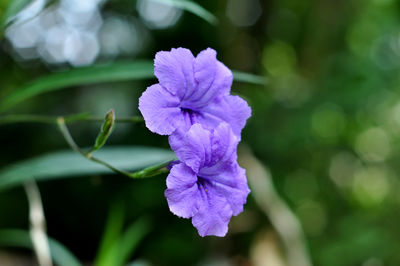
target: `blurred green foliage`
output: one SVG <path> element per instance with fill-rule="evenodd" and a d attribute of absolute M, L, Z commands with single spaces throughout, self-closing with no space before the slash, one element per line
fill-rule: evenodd
<path fill-rule="evenodd" d="M 196 1 L 218 19 L 216 26 L 186 11 L 173 26 L 165 29 L 148 29 L 149 43 L 136 55 L 119 55 L 111 59 L 99 56 L 98 63 L 120 60 L 152 59 L 157 51 L 180 46 L 189 48 L 196 53 L 207 47 L 216 48 L 219 59 L 232 69 L 263 75 L 269 80 L 267 86 L 234 82 L 233 92 L 242 95 L 252 107 L 253 114 L 243 133 L 242 140 L 270 170 L 278 192 L 288 203 L 302 224 L 313 263 L 319 266 L 395 266 L 400 265 L 400 176 L 400 78 L 400 2 L 395 0 L 296 0 L 243 1 L 245 8 L 238 9 L 238 0 L 214 1 Z M 200 238 L 188 220 L 180 219 L 170 213 L 164 197 L 165 175 L 145 180 L 131 180 L 119 176 L 98 174 L 79 179 L 64 179 L 40 182 L 49 235 L 65 245 L 83 262 L 94 261 L 103 236 L 108 214 L 113 202 L 121 202 L 124 207 L 124 221 L 118 224 L 120 232 L 129 232 L 129 226 L 144 216 L 150 218 L 152 226 L 131 255 L 130 261 L 140 260 L 155 265 L 208 265 L 222 261 L 232 265 L 247 265 L 255 260 L 252 252 L 264 230 L 271 230 L 270 224 L 250 195 L 244 213 L 232 220 L 228 236 L 224 238 Z M 73 83 L 69 89 L 40 95 L 15 105 L 8 113 L 59 115 L 86 112 L 101 116 L 113 107 L 117 117 L 138 115 L 137 100 L 143 90 L 155 81 L 126 79 L 121 82 Z M 67 147 L 55 126 L 36 124 L 0 125 L 0 167 L 15 162 Z M 38 59 L 25 61 L 15 55 L 9 41 L 3 39 L 0 54 L 0 95 L 2 102 L 24 85 L 55 72 L 72 68 L 69 64 L 52 65 Z M 0 228 L 28 228 L 27 202 L 21 187 L 0 192 Z M 117 124 L 106 145 L 138 145 L 168 148 L 167 138 L 153 134 L 142 124 Z M 135 0 L 113 0 L 102 5 L 102 13 L 140 19 Z M 80 146 L 91 146 L 96 136 L 99 125 L 80 123 L 70 127 Z M 11 1 L 0 1 L 0 14 L 4 14 Z"/>

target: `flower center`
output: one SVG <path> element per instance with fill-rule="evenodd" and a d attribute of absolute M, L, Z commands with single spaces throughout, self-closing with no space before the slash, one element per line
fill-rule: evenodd
<path fill-rule="evenodd" d="M 207 188 L 210 185 L 208 180 L 199 176 L 198 177 L 197 183 L 201 191 L 202 190 L 206 192 L 208 191 Z"/>
<path fill-rule="evenodd" d="M 183 112 L 186 117 L 187 115 L 187 117 L 192 125 L 196 123 L 197 119 L 197 117 L 198 113 L 195 111 L 194 110 L 182 107 L 181 106 L 181 111 Z"/>
<path fill-rule="evenodd" d="M 181 110 L 186 113 L 191 114 L 195 112 L 195 111 L 192 110 L 188 108 L 181 107 Z"/>

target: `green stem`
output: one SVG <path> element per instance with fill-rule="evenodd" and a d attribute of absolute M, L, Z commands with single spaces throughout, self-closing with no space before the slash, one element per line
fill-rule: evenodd
<path fill-rule="evenodd" d="M 157 165 L 149 167 L 148 168 L 131 173 L 118 169 L 111 165 L 93 156 L 89 153 L 84 152 L 76 143 L 71 135 L 65 122 L 66 122 L 64 117 L 58 117 L 56 120 L 57 125 L 64 138 L 71 148 L 76 152 L 80 154 L 87 159 L 102 165 L 119 174 L 132 178 L 142 178 L 154 176 L 169 171 L 166 167 L 170 162 L 170 161 Z"/>
<path fill-rule="evenodd" d="M 22 114 L 20 115 L 4 115 L 0 116 L 0 124 L 24 123 L 37 123 L 56 124 L 58 117 L 49 116 L 35 115 L 30 115 Z M 87 113 L 82 113 L 78 114 L 75 114 L 63 117 L 65 123 L 70 123 L 82 121 L 93 122 L 103 122 L 105 118 L 99 117 L 94 117 Z M 134 117 L 120 118 L 115 119 L 115 122 L 122 123 L 129 123 L 144 122 L 143 118 L 139 116 L 132 116 Z"/>
<path fill-rule="evenodd" d="M 142 178 L 149 177 L 157 175 L 168 172 L 169 171 L 167 168 L 168 164 L 172 162 L 171 161 L 167 161 L 157 165 L 149 167 L 144 169 L 130 174 L 130 177 L 133 178 Z"/>
<path fill-rule="evenodd" d="M 80 148 L 73 139 L 65 123 L 65 119 L 63 117 L 59 117 L 56 121 L 59 129 L 66 141 L 72 149 L 76 152 L 80 154 L 84 157 L 94 162 L 101 164 L 115 172 L 129 177 L 129 173 L 118 169 L 107 163 L 97 158 L 90 155 L 88 155 L 81 149 Z"/>
<path fill-rule="evenodd" d="M 93 156 L 92 155 L 93 150 L 88 152 L 83 151 L 76 143 L 72 137 L 65 123 L 70 123 L 82 121 L 93 122 L 104 122 L 104 117 L 94 117 L 87 113 L 81 113 L 62 117 L 57 117 L 37 115 L 28 115 L 24 114 L 18 115 L 4 115 L 0 116 L 0 124 L 23 123 L 34 123 L 57 124 L 57 125 L 65 140 L 74 151 L 80 154 L 84 157 L 94 162 L 101 164 L 119 174 L 132 178 L 141 178 L 154 176 L 168 171 L 166 168 L 169 162 L 154 166 L 135 172 L 131 173 L 118 169 L 107 163 Z M 115 119 L 115 122 L 124 123 L 144 122 L 143 118 L 138 116 L 132 116 L 134 117 L 120 118 Z"/>

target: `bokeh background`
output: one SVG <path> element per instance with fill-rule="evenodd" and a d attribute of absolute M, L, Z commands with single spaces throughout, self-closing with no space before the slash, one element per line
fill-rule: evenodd
<path fill-rule="evenodd" d="M 136 265 L 186 265 L 351 266 L 355 265 L 368 266 L 400 265 L 400 152 L 400 2 L 395 0 L 226 0 L 220 1 L 204 0 L 195 2 L 218 18 L 216 23 L 206 15 L 196 15 L 181 6 L 182 1 L 140 0 L 86 0 L 32 1 L 0 0 L 0 16 L 5 20 L 8 8 L 14 2 L 27 2 L 28 6 L 6 23 L 1 32 L 0 67 L 0 98 L 4 99 L 27 83 L 52 73 L 108 62 L 142 59 L 152 60 L 157 51 L 180 47 L 189 48 L 195 54 L 208 47 L 216 49 L 220 60 L 230 68 L 263 76 L 267 85 L 234 82 L 232 90 L 246 99 L 254 112 L 243 133 L 239 159 L 247 170 L 252 190 L 243 214 L 232 219 L 229 233 L 225 238 L 199 237 L 189 221 L 172 215 L 163 196 L 165 175 L 143 180 L 133 180 L 117 175 L 98 175 L 39 182 L 46 218 L 48 235 L 62 243 L 83 263 L 90 265 L 105 251 L 99 249 L 109 217 L 121 217 L 123 229 L 143 218 L 146 232 L 129 255 L 129 261 Z M 123 81 L 74 86 L 55 92 L 40 95 L 18 104 L 6 113 L 13 114 L 61 115 L 84 112 L 102 116 L 111 108 L 121 117 L 138 115 L 138 97 L 155 79 L 141 81 Z M 4 166 L 49 152 L 69 148 L 54 125 L 33 124 L 0 124 L 0 166 Z M 0 191 L 0 228 L 29 229 L 28 204 L 24 190 L 20 187 Z M 153 134 L 141 123 L 117 125 L 107 145 L 141 145 L 168 148 L 167 138 Z M 36 265 L 34 254 L 30 249 L 10 248 L 5 244 L 0 249 L 0 265 Z M 90 147 L 98 131 L 99 124 L 79 123 L 71 126 L 71 131 L 79 145 Z"/>

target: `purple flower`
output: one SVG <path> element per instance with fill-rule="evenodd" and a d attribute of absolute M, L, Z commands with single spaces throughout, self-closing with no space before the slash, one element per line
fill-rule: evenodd
<path fill-rule="evenodd" d="M 216 59 L 216 51 L 209 48 L 203 51 L 194 57 L 189 49 L 177 48 L 169 52 L 165 51 L 158 52 L 155 57 L 154 72 L 160 83 L 148 87 L 139 100 L 139 108 L 145 120 L 147 127 L 153 132 L 163 135 L 171 135 L 177 129 L 185 133 L 194 123 L 200 123 L 207 129 L 212 129 L 216 127 L 222 122 L 228 122 L 236 136 L 240 136 L 241 131 L 251 114 L 251 110 L 246 102 L 238 96 L 229 95 L 232 82 L 232 72 L 224 65 Z"/>
<path fill-rule="evenodd" d="M 247 196 L 250 191 L 247 185 L 245 170 L 238 165 L 237 161 L 236 149 L 239 139 L 232 131 L 230 126 L 226 123 L 222 123 L 214 130 L 206 130 L 199 124 L 195 124 L 178 140 L 171 145 L 181 163 L 173 165 L 167 179 L 167 187 L 165 194 L 170 210 L 176 215 L 185 218 L 192 218 L 192 223 L 197 229 L 201 236 L 212 235 L 223 236 L 227 233 L 229 220 L 233 215 L 237 215 L 242 212 Z"/>
<path fill-rule="evenodd" d="M 216 59 L 216 52 L 209 48 L 194 57 L 188 49 L 178 48 L 167 52 L 163 51 L 156 54 L 154 71 L 159 83 L 148 87 L 139 100 L 139 108 L 145 120 L 147 127 L 153 132 L 163 135 L 170 135 L 169 140 L 170 146 L 175 152 L 179 160 L 169 165 L 170 173 L 167 178 L 167 187 L 165 194 L 171 212 L 181 217 L 192 218 L 192 222 L 201 236 L 211 235 L 224 236 L 227 232 L 230 218 L 242 212 L 249 190 L 244 170 L 237 163 L 236 147 L 240 139 L 241 131 L 251 114 L 251 110 L 246 101 L 237 96 L 229 95 L 232 83 L 232 72 L 224 65 Z"/>

